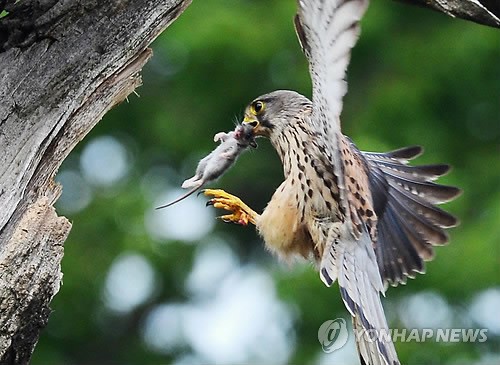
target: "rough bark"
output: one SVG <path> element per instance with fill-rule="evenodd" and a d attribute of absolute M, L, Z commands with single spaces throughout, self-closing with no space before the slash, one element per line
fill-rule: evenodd
<path fill-rule="evenodd" d="M 49 303 L 58 290 L 62 279 L 60 264 L 63 254 L 63 245 L 72 225 L 66 218 L 57 216 L 53 204 L 60 194 L 62 188 L 52 180 L 61 163 L 78 142 L 87 134 L 109 109 L 126 98 L 141 82 L 139 72 L 152 54 L 147 47 L 189 4 L 192 0 L 121 0 L 99 1 L 67 0 L 10 1 L 0 0 L 0 11 L 5 8 L 9 13 L 0 20 L 0 304 L 0 364 L 28 364 L 41 330 L 46 325 L 50 312 Z"/>
<path fill-rule="evenodd" d="M 500 28 L 500 1 L 496 0 L 396 0 L 398 1 L 429 8 L 446 14 L 453 17 L 465 19 L 481 24 L 493 27 Z"/>

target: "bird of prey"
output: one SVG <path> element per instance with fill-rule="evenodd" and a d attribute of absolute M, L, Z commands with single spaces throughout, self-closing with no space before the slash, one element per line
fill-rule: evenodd
<path fill-rule="evenodd" d="M 219 189 L 208 189 L 203 192 L 212 199 L 207 203 L 230 213 L 220 217 L 226 221 L 242 224 L 254 224 L 269 250 L 283 257 L 298 255 L 312 259 L 316 264 L 322 280 L 328 287 L 338 280 L 341 296 L 352 317 L 354 330 L 379 331 L 388 329 L 380 298 L 389 283 L 394 286 L 424 271 L 424 261 L 433 258 L 433 245 L 443 245 L 449 239 L 444 229 L 457 225 L 457 219 L 435 205 L 453 200 L 460 192 L 458 188 L 436 184 L 432 181 L 448 172 L 449 165 L 410 166 L 407 162 L 422 153 L 421 147 L 408 147 L 385 153 L 362 152 L 341 132 L 340 118 L 343 97 L 347 89 L 344 79 L 352 48 L 356 43 L 360 30 L 359 23 L 368 5 L 368 0 L 299 0 L 295 26 L 301 46 L 308 60 L 313 89 L 311 100 L 293 91 L 275 91 L 256 98 L 246 109 L 243 122 L 252 125 L 255 135 L 269 138 L 281 159 L 285 178 L 262 213 L 258 214 L 238 198 Z M 377 338 L 369 342 L 365 336 L 356 337 L 361 364 L 400 364 L 392 340 Z"/>

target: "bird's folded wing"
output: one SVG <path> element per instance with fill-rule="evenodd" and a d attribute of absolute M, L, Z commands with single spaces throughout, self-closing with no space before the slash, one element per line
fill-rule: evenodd
<path fill-rule="evenodd" d="M 340 155 L 339 139 L 341 135 L 339 118 L 342 109 L 343 97 L 346 93 L 347 87 L 345 80 L 346 70 L 350 60 L 351 49 L 355 44 L 360 33 L 359 22 L 365 12 L 368 5 L 368 0 L 298 0 L 298 13 L 295 19 L 296 31 L 303 50 L 308 60 L 313 89 L 313 106 L 312 123 L 317 133 L 317 142 L 320 149 L 333 166 L 340 192 L 340 207 L 344 210 L 347 222 L 350 223 L 349 210 L 346 196 L 342 161 Z"/>

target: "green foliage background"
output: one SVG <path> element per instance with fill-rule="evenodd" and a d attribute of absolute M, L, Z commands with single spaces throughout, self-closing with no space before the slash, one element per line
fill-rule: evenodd
<path fill-rule="evenodd" d="M 252 264 L 265 269 L 274 280 L 278 297 L 294 309 L 293 338 L 290 363 L 316 363 L 321 350 L 316 331 L 325 320 L 347 315 L 336 288 L 326 289 L 312 268 L 306 265 L 290 266 L 279 263 L 266 251 L 252 228 L 230 226 L 217 222 L 207 238 L 189 245 L 177 240 L 159 246 L 145 228 L 145 221 L 157 202 L 141 188 L 145 175 L 156 168 L 163 171 L 171 187 L 193 174 L 197 159 L 213 148 L 212 136 L 217 132 L 230 130 L 248 102 L 262 93 L 281 88 L 293 89 L 310 96 L 310 83 L 306 62 L 298 46 L 292 24 L 295 0 L 204 0 L 195 2 L 153 44 L 154 56 L 143 72 L 144 85 L 124 103 L 112 110 L 70 156 L 60 171 L 79 170 L 81 153 L 89 142 L 102 135 L 111 135 L 126 146 L 130 164 L 127 177 L 110 187 L 92 187 L 93 199 L 84 209 L 72 213 L 59 206 L 61 212 L 73 221 L 73 229 L 66 243 L 63 264 L 64 284 L 52 304 L 54 311 L 36 349 L 32 364 L 152 364 L 169 363 L 192 351 L 189 344 L 164 352 L 153 351 L 143 340 L 142 330 L 147 313 L 159 303 L 182 303 L 191 299 L 184 284 L 200 247 L 212 236 L 224 237 L 243 265 Z M 451 163 L 455 170 L 440 181 L 461 187 L 465 194 L 445 207 L 461 218 L 462 224 L 451 231 L 451 245 L 437 249 L 436 259 L 427 265 L 427 273 L 401 287 L 389 289 L 384 303 L 388 312 L 408 296 L 427 291 L 440 294 L 459 317 L 475 296 L 486 289 L 500 287 L 500 31 L 426 10 L 389 1 L 372 1 L 362 25 L 362 35 L 353 55 L 348 75 L 349 89 L 343 113 L 343 130 L 364 150 L 382 151 L 419 143 L 427 149 L 418 163 Z M 214 185 L 237 195 L 258 211 L 262 209 L 282 179 L 282 170 L 277 157 L 267 141 L 260 140 L 258 151 L 245 154 L 231 171 Z M 102 293 L 106 277 L 114 260 L 124 252 L 134 252 L 146 258 L 159 278 L 152 296 L 129 312 L 119 313 L 106 309 Z M 397 343 L 401 361 L 407 364 L 488 362 L 487 353 L 499 355 L 499 336 L 491 332 L 487 343 Z M 403 327 L 397 313 L 388 313 L 392 327 Z"/>

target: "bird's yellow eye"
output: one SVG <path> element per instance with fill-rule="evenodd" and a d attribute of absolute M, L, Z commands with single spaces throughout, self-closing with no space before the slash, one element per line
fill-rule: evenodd
<path fill-rule="evenodd" d="M 264 102 L 260 101 L 255 101 L 251 106 L 251 111 L 254 115 L 258 115 L 258 114 L 262 113 L 265 107 L 265 106 Z"/>

